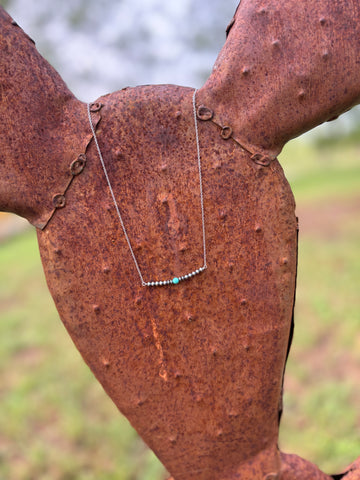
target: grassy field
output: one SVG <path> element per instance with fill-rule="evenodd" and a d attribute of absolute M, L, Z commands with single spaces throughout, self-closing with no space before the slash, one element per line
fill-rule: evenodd
<path fill-rule="evenodd" d="M 58 317 L 47 290 L 40 263 L 34 231 L 29 231 L 0 244 L 0 480 L 160 480 L 167 476 L 152 453 L 148 451 L 97 384 L 73 346 Z M 285 412 L 283 417 L 280 444 L 283 450 L 301 455 L 316 463 L 329 473 L 337 471 L 360 455 L 360 363 L 359 266 L 360 147 L 355 145 L 317 149 L 312 144 L 296 141 L 289 146 L 280 158 L 295 192 L 300 220 L 300 248 L 295 337 L 286 376 Z"/>
<path fill-rule="evenodd" d="M 299 262 L 295 337 L 287 369 L 285 388 L 285 411 L 282 423 L 280 445 L 285 451 L 294 452 L 318 464 L 327 473 L 336 473 L 360 455 L 360 264 L 359 246 L 360 240 L 360 144 L 332 146 L 328 148 L 315 149 L 312 145 L 298 141 L 289 144 L 283 153 L 281 159 L 296 197 L 300 227 Z"/>

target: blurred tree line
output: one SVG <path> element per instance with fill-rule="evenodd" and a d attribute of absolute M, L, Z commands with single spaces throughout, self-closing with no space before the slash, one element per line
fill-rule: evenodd
<path fill-rule="evenodd" d="M 341 145 L 360 145 L 360 107 L 357 106 L 347 113 L 341 116 L 340 119 L 334 122 L 330 122 L 321 127 L 318 128 L 314 137 L 314 142 L 317 147 L 321 148 L 337 146 L 341 147 Z"/>
<path fill-rule="evenodd" d="M 161 0 L 64 0 L 57 2 L 50 0 L 0 0 L 0 4 L 4 6 L 19 24 L 35 41 L 40 52 L 57 69 L 74 93 L 82 100 L 91 100 L 102 94 L 130 85 L 166 83 L 194 86 L 201 86 L 209 74 L 213 64 L 225 40 L 225 30 L 234 13 L 239 0 L 181 0 L 181 2 L 168 2 Z"/>
<path fill-rule="evenodd" d="M 50 0 L 0 0 L 0 5 L 4 6 L 25 31 L 34 39 L 40 52 L 59 72 L 70 88 L 80 100 L 90 101 L 102 95 L 125 87 L 146 84 L 169 83 L 200 87 L 208 76 L 225 39 L 225 30 L 240 0 L 182 0 L 178 2 L 167 2 L 163 0 L 64 0 L 57 2 Z M 309 136 L 318 147 L 341 142 L 360 142 L 360 108 L 355 108 L 335 122 L 325 123 Z"/>

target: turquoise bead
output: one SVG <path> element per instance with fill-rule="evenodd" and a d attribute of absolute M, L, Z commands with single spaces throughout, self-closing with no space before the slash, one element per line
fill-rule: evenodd
<path fill-rule="evenodd" d="M 179 282 L 179 278 L 175 277 L 174 277 L 172 281 L 173 284 L 178 284 Z"/>

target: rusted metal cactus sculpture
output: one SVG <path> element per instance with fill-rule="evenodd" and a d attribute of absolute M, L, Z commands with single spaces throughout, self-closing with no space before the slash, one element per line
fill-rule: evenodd
<path fill-rule="evenodd" d="M 171 473 L 174 480 L 323 480 L 332 478 L 302 458 L 281 453 L 277 447 L 284 367 L 291 339 L 296 269 L 297 231 L 294 199 L 276 157 L 288 140 L 360 102 L 360 1 L 243 0 L 228 28 L 228 37 L 208 81 L 196 94 L 196 123 L 193 116 L 193 90 L 173 85 L 130 88 L 101 98 L 90 106 L 91 120 L 115 199 L 111 197 L 87 115 L 87 106 L 77 100 L 4 10 L 0 9 L 1 114 L 0 209 L 20 214 L 37 227 L 40 250 L 48 285 L 62 320 L 82 356 L 113 401 Z M 354 462 L 345 479 L 359 479 L 359 465 Z M 207 268 L 188 279 L 187 273 L 199 269 L 205 260 Z M 203 212 L 198 164 L 201 158 Z M 162 286 L 143 285 L 173 278 Z M 196 125 L 200 157 L 197 152 Z"/>

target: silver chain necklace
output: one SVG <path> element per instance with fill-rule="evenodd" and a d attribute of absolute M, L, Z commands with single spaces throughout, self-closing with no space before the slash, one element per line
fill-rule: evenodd
<path fill-rule="evenodd" d="M 144 279 L 134 252 L 122 218 L 108 174 L 100 148 L 91 116 L 90 104 L 87 105 L 88 117 L 95 144 L 97 148 L 98 154 L 110 192 L 122 229 L 130 251 L 133 260 L 141 282 L 142 286 L 149 287 L 172 285 L 176 285 L 185 280 L 187 280 L 203 272 L 207 268 L 206 257 L 206 243 L 205 220 L 203 198 L 202 173 L 201 168 L 201 160 L 197 120 L 196 105 L 196 94 L 197 90 L 195 88 L 193 95 L 193 110 L 195 131 L 197 151 L 197 156 L 199 179 L 200 200 L 201 206 L 202 230 L 203 254 L 203 265 L 187 274 L 180 276 L 176 276 L 169 280 L 155 281 L 150 281 L 146 282 Z"/>

